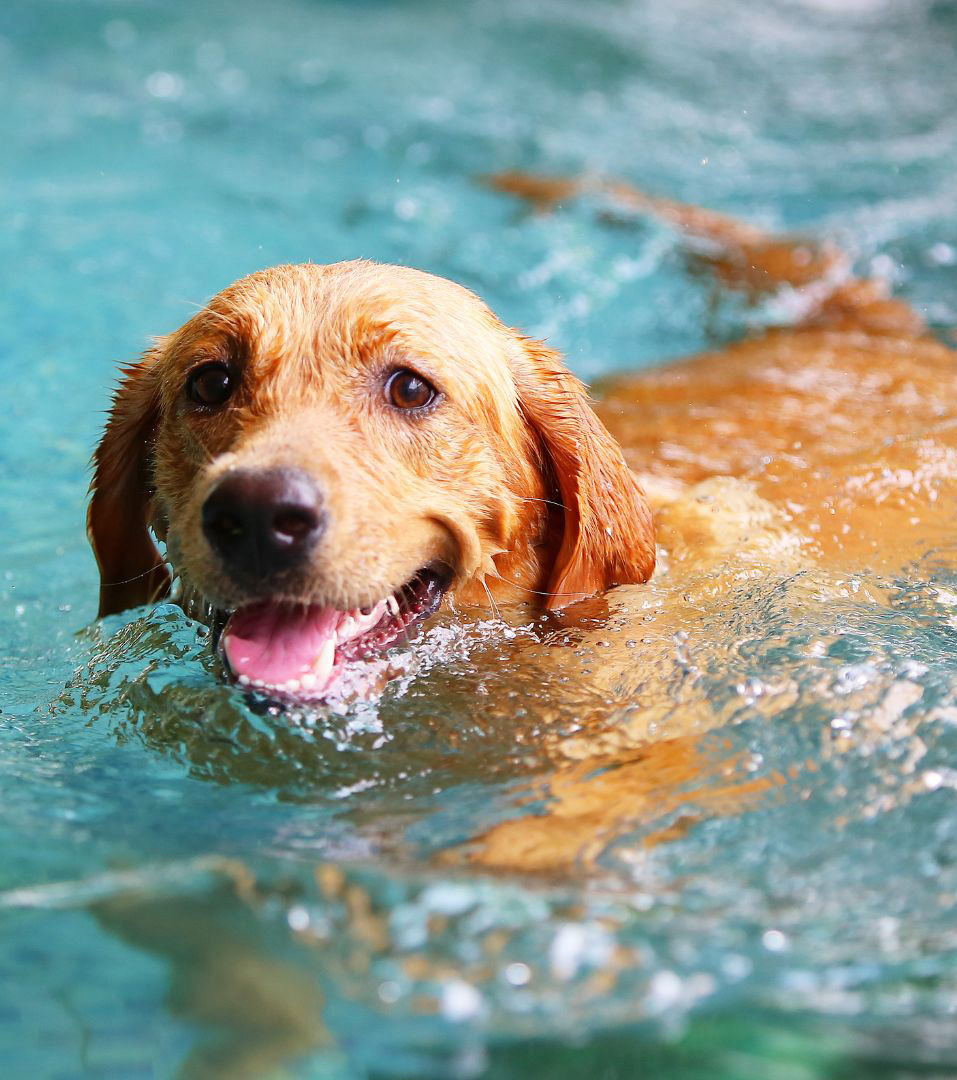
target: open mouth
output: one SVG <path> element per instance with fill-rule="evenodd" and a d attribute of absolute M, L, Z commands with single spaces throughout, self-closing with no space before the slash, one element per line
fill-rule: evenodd
<path fill-rule="evenodd" d="M 307 700 L 324 698 L 333 686 L 343 664 L 373 658 L 388 647 L 408 637 L 411 628 L 436 611 L 452 579 L 445 568 L 424 567 L 407 584 L 373 606 L 345 611 L 330 607 L 263 600 L 238 609 L 229 616 L 219 640 L 219 649 L 231 678 L 239 684 L 279 699 Z"/>

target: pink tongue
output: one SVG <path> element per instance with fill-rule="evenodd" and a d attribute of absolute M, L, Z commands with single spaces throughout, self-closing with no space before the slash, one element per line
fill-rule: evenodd
<path fill-rule="evenodd" d="M 242 676 L 268 684 L 279 685 L 291 679 L 301 679 L 304 672 L 311 671 L 325 644 L 331 639 L 335 641 L 335 631 L 341 612 L 334 608 L 309 607 L 304 609 L 265 602 L 238 610 L 229 619 L 222 635 L 222 647 L 233 673 L 238 677 Z"/>

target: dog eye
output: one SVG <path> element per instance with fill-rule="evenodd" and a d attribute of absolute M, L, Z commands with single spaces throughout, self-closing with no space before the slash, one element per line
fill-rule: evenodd
<path fill-rule="evenodd" d="M 438 391 L 425 379 L 409 369 L 397 369 L 390 376 L 385 386 L 386 397 L 391 405 L 400 410 L 413 410 L 422 409 L 434 402 L 438 396 Z"/>
<path fill-rule="evenodd" d="M 214 407 L 223 404 L 230 396 L 233 390 L 233 379 L 228 367 L 220 363 L 209 363 L 199 367 L 190 373 L 186 383 L 186 392 L 189 399 L 195 404 L 207 407 Z"/>

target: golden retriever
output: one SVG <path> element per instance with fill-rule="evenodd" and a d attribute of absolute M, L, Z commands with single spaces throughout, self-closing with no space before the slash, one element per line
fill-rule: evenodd
<path fill-rule="evenodd" d="M 342 671 L 398 642 L 445 601 L 486 606 L 517 600 L 555 609 L 618 585 L 646 583 L 656 566 L 655 527 L 672 576 L 747 560 L 759 565 L 811 562 L 852 569 L 897 567 L 946 538 L 951 528 L 949 500 L 938 500 L 938 485 L 954 474 L 956 440 L 944 422 L 957 415 L 953 351 L 927 336 L 916 313 L 872 282 L 852 279 L 839 251 L 771 236 L 717 214 L 646 196 L 618 182 L 551 179 L 514 173 L 492 178 L 492 185 L 544 208 L 588 190 L 670 221 L 688 236 L 694 258 L 728 286 L 756 293 L 784 286 L 803 290 L 799 324 L 661 369 L 605 382 L 596 409 L 555 351 L 505 326 L 467 289 L 417 270 L 364 262 L 274 267 L 230 286 L 124 373 L 96 459 L 88 528 L 101 573 L 100 615 L 167 597 L 175 577 L 184 609 L 221 627 L 220 647 L 229 677 L 276 700 L 321 699 L 334 691 Z"/>
<path fill-rule="evenodd" d="M 683 667 L 682 648 L 725 627 L 740 581 L 778 581 L 795 571 L 837 611 L 864 570 L 864 592 L 923 557 L 956 567 L 953 509 L 957 502 L 957 386 L 954 351 L 926 335 L 917 314 L 873 283 L 852 279 L 841 253 L 803 241 L 771 237 L 710 212 L 652 199 L 619 182 L 553 179 L 512 173 L 490 182 L 545 209 L 583 192 L 668 219 L 687 236 L 694 263 L 750 294 L 792 288 L 801 308 L 795 324 L 659 370 L 605 380 L 594 408 L 554 351 L 505 327 L 466 289 L 416 271 L 366 263 L 275 268 L 234 285 L 125 372 L 96 461 L 89 530 L 102 575 L 102 614 L 165 597 L 178 576 L 180 603 L 202 618 L 226 620 L 220 646 L 232 677 L 275 699 L 292 701 L 334 694 L 341 674 L 394 642 L 441 603 L 512 601 L 553 608 L 573 603 L 593 649 L 554 648 L 548 638 L 524 643 L 513 655 L 532 670 L 558 665 L 589 690 L 576 704 L 577 730 L 549 724 L 548 702 L 524 720 L 507 702 L 502 726 L 511 742 L 536 749 L 536 763 L 512 762 L 511 809 L 480 833 L 439 853 L 441 862 L 549 874 L 588 867 L 617 839 L 641 826 L 638 844 L 666 842 L 702 817 L 737 813 L 773 796 L 789 778 L 750 770 L 739 745 L 701 738 L 734 716 L 735 703 L 711 700 L 707 682 Z M 293 963 L 243 936 L 243 919 L 222 919 L 225 903 L 257 904 L 245 867 L 222 866 L 234 886 L 205 898 L 120 898 L 98 906 L 98 917 L 125 939 L 173 960 L 177 1009 L 234 1036 L 196 1047 L 187 1069 L 211 1076 L 258 1075 L 323 1040 L 322 1001 L 308 963 L 329 963 L 320 940 L 296 933 L 306 964 Z M 317 878 L 354 912 L 355 956 L 389 946 L 388 927 L 360 886 L 326 865 Z M 921 688 L 901 681 L 870 713 L 871 723 L 896 724 Z M 785 670 L 748 708 L 774 716 L 797 696 Z M 481 771 L 483 761 L 456 761 L 457 768 Z"/>

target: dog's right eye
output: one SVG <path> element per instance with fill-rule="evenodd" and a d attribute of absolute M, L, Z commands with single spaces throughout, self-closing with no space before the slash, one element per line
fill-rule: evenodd
<path fill-rule="evenodd" d="M 208 408 L 216 407 L 224 403 L 230 396 L 234 387 L 232 374 L 227 366 L 221 363 L 209 363 L 194 369 L 189 375 L 186 382 L 186 393 L 189 400 L 195 404 Z"/>

